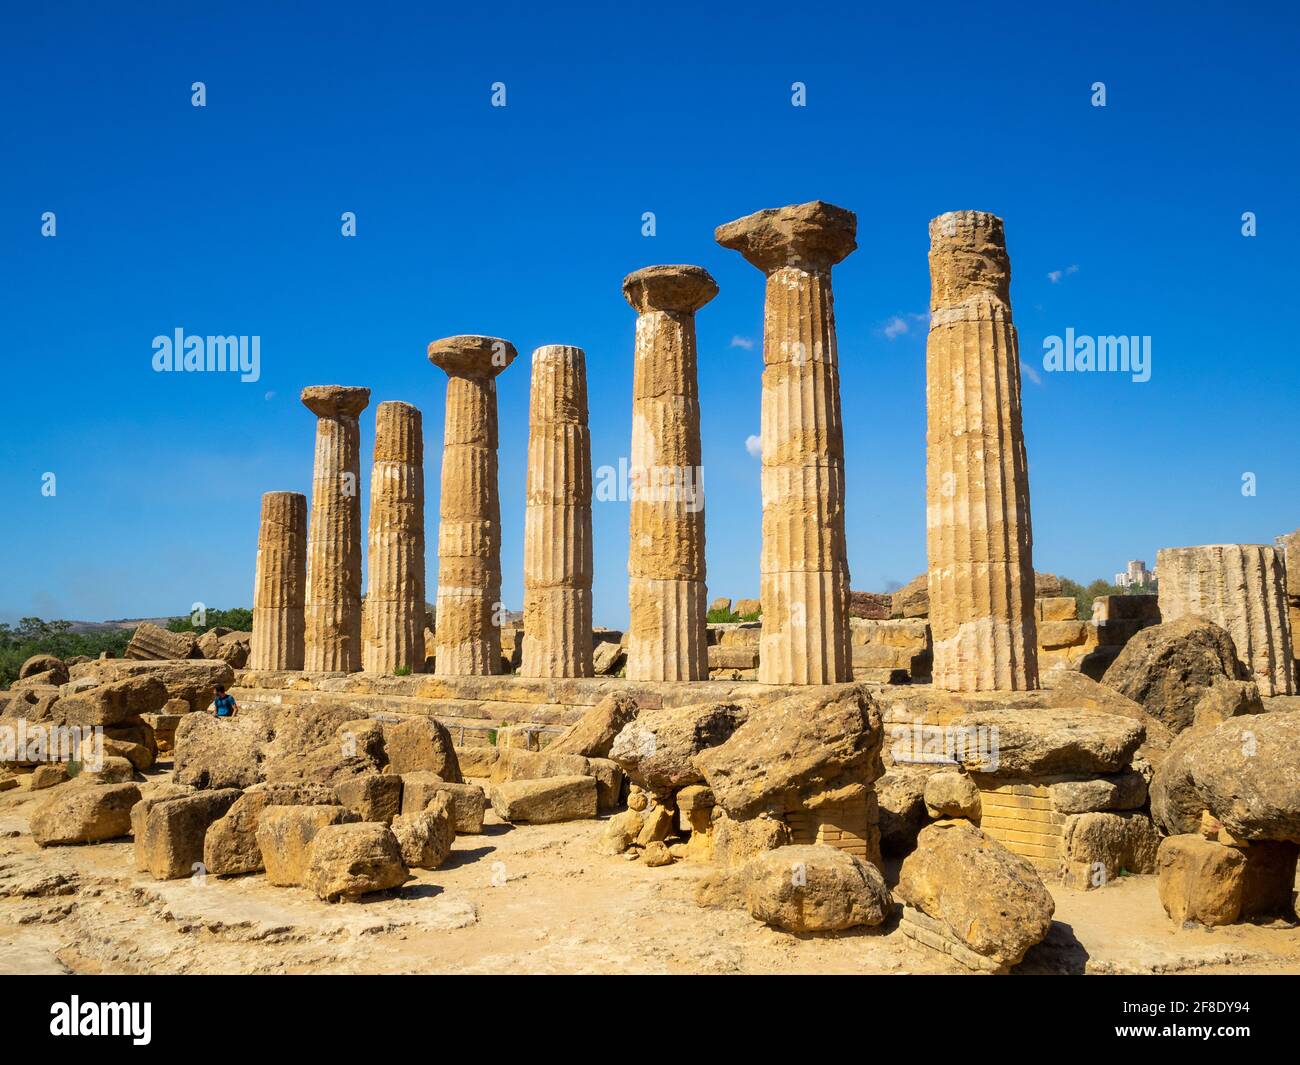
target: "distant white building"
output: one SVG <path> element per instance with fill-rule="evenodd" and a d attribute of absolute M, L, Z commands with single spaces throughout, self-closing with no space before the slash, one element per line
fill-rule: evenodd
<path fill-rule="evenodd" d="M 1124 588 L 1137 587 L 1145 587 L 1154 582 L 1156 576 L 1155 571 L 1148 571 L 1144 560 L 1129 560 L 1125 572 L 1115 574 L 1114 585 Z"/>

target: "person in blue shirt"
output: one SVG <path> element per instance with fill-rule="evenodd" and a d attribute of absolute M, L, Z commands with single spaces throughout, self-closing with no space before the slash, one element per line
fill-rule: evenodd
<path fill-rule="evenodd" d="M 216 717 L 221 718 L 234 717 L 237 711 L 237 706 L 233 696 L 227 694 L 224 685 L 216 685 L 214 702 Z"/>

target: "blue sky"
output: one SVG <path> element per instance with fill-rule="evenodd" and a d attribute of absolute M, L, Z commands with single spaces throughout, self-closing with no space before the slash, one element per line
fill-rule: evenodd
<path fill-rule="evenodd" d="M 435 586 L 437 494 L 445 378 L 424 356 L 429 340 L 466 331 L 507 337 L 525 355 L 541 343 L 574 343 L 587 350 L 594 465 L 615 464 L 629 449 L 634 314 L 619 292 L 623 275 L 648 263 L 695 262 L 712 271 L 722 291 L 698 316 L 710 595 L 758 594 L 760 467 L 744 443 L 759 428 L 762 275 L 711 238 L 714 226 L 754 210 L 820 198 L 857 211 L 859 248 L 834 273 L 846 432 L 848 541 L 854 589 L 886 590 L 924 570 L 924 365 L 928 219 L 949 209 L 985 209 L 1005 217 L 1021 346 L 1037 569 L 1090 580 L 1170 545 L 1267 541 L 1300 525 L 1295 332 L 1298 39 L 1295 11 L 1235 6 L 1057 5 L 1020 11 L 939 2 L 896 9 L 835 5 L 467 5 L 449 15 L 427 5 L 203 5 L 180 15 L 166 7 L 51 4 L 7 15 L 0 56 L 6 151 L 0 174 L 0 235 L 6 267 L 0 303 L 7 401 L 0 425 L 3 569 L 0 618 L 145 616 L 251 603 L 259 501 L 264 490 L 309 491 L 314 423 L 297 394 L 308 383 L 356 384 L 421 407 L 426 421 L 430 599 Z M 520 605 L 529 363 L 523 357 L 499 379 L 504 598 Z M 261 336 L 261 378 L 152 372 L 152 337 L 173 332 Z M 1152 378 L 1042 372 L 1043 338 L 1065 332 L 1151 336 Z M 595 504 L 597 623 L 626 623 L 627 503 Z M 363 491 L 367 487 L 374 410 L 362 415 Z M 357 237 L 340 236 L 342 212 L 357 213 Z M 192 82 L 206 83 L 207 107 L 191 107 Z M 807 107 L 791 106 L 793 82 L 806 83 Z M 1256 212 L 1258 236 L 1241 235 L 1244 211 Z M 506 83 L 507 107 L 489 106 L 496 81 Z M 57 237 L 40 235 L 45 211 L 57 215 Z M 656 213 L 657 235 L 641 236 L 643 212 Z M 1091 106 L 1095 81 L 1106 83 L 1107 107 Z M 57 475 L 57 495 L 41 494 L 44 473 Z"/>

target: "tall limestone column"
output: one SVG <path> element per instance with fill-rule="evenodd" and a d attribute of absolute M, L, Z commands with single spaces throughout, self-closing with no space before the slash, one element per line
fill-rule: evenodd
<path fill-rule="evenodd" d="M 368 405 L 370 393 L 368 388 L 325 385 L 304 388 L 300 400 L 318 417 L 313 478 L 312 508 L 308 536 L 305 670 L 355 672 L 361 669 L 361 514 L 359 492 L 359 413 Z"/>
<path fill-rule="evenodd" d="M 430 361 L 448 374 L 441 486 L 439 540 L 439 574 L 435 626 L 435 674 L 442 676 L 498 674 L 502 669 L 499 606 L 501 581 L 497 403 L 495 377 L 517 357 L 515 347 L 502 339 L 482 336 L 456 336 L 432 342 L 427 349 Z"/>
<path fill-rule="evenodd" d="M 637 681 L 688 681 L 708 678 L 705 566 L 705 529 L 694 313 L 717 295 L 717 284 L 704 268 L 685 265 L 651 266 L 628 275 L 623 282 L 624 297 L 637 312 L 633 377 L 633 417 L 630 470 L 629 623 L 626 678 Z"/>
<path fill-rule="evenodd" d="M 831 268 L 856 249 L 856 214 L 818 200 L 805 204 L 761 211 L 719 227 L 714 234 L 719 244 L 738 251 L 766 275 L 761 424 L 763 526 L 761 558 L 762 627 L 759 681 L 773 684 L 828 684 L 852 679 L 849 616 L 849 576 L 845 536 L 844 454 Z"/>
<path fill-rule="evenodd" d="M 417 673 L 424 667 L 425 581 L 424 486 L 422 412 L 405 402 L 383 402 L 377 407 L 368 532 L 368 585 L 363 614 L 363 670 L 389 673 L 403 667 Z"/>
<path fill-rule="evenodd" d="M 530 399 L 530 425 L 524 543 L 524 629 L 520 675 L 535 677 L 593 677 L 592 654 L 592 579 L 593 575 L 591 454 L 584 352 L 581 348 L 549 344 L 533 351 Z"/>
<path fill-rule="evenodd" d="M 1280 538 L 1283 546 L 1290 631 L 1292 642 L 1292 652 L 1294 661 L 1293 680 L 1300 690 L 1300 529 Z"/>
<path fill-rule="evenodd" d="M 931 320 L 927 346 L 927 513 L 928 583 L 933 644 L 933 684 L 938 688 L 956 691 L 1035 689 L 1039 683 L 1030 503 L 1022 417 L 1018 343 L 1009 300 L 1010 266 L 1001 219 L 983 212 L 961 211 L 942 215 L 930 223 Z"/>
<path fill-rule="evenodd" d="M 255 670 L 303 670 L 305 645 L 304 639 L 307 547 L 307 500 L 303 494 L 290 492 L 271 492 L 263 494 L 253 597 L 253 627 L 248 668 Z"/>
<path fill-rule="evenodd" d="M 1287 606 L 1285 574 L 1281 556 L 1272 545 L 1227 545 L 1159 549 L 1157 556 L 1158 595 L 1162 622 L 1196 614 L 1222 627 L 1232 636 L 1239 658 L 1249 667 L 1263 697 L 1295 693 L 1292 635 Z"/>

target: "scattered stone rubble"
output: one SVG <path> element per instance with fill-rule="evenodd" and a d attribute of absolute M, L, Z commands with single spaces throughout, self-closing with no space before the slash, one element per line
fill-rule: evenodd
<path fill-rule="evenodd" d="M 276 491 L 263 496 L 251 634 L 212 629 L 198 636 L 141 624 L 121 661 L 31 657 L 0 701 L 0 726 L 103 729 L 103 758 L 91 764 L 84 745 L 60 761 L 16 757 L 0 764 L 0 790 L 39 790 L 29 827 L 41 848 L 132 839 L 135 869 L 155 879 L 252 876 L 335 903 L 403 889 L 413 869 L 436 870 L 448 861 L 457 834 L 481 834 L 486 818 L 521 826 L 604 817 L 597 853 L 652 869 L 694 868 L 699 905 L 735 908 L 774 928 L 805 935 L 879 927 L 976 971 L 1007 972 L 1050 932 L 1053 890 L 1103 890 L 1122 876 L 1150 875 L 1174 924 L 1291 919 L 1300 833 L 1300 707 L 1295 707 L 1300 532 L 1272 546 L 1226 545 L 1161 551 L 1159 595 L 1100 596 L 1086 620 L 1054 576 L 1035 573 L 1017 352 L 1003 221 L 982 212 L 952 212 L 931 222 L 931 323 L 927 354 L 927 572 L 892 594 L 850 592 L 844 525 L 844 460 L 831 269 L 857 247 L 853 213 L 820 201 L 756 213 L 719 227 L 715 237 L 765 273 L 761 598 L 708 604 L 742 621 L 707 623 L 703 500 L 693 473 L 701 464 L 694 317 L 718 291 L 699 266 L 652 266 L 627 276 L 623 293 L 637 312 L 632 460 L 649 478 L 632 500 L 628 633 L 591 627 L 591 485 L 585 354 L 574 346 L 543 346 L 532 355 L 524 615 L 502 614 L 495 379 L 516 356 L 504 339 L 459 335 L 429 344 L 429 359 L 447 373 L 436 612 L 425 611 L 421 412 L 402 402 L 378 404 L 368 537 L 370 588 L 362 599 L 359 422 L 369 389 L 311 385 L 301 397 L 317 417 L 312 497 Z M 225 721 L 206 713 L 217 683 L 240 692 L 240 714 Z M 140 788 L 160 756 L 172 756 L 171 779 Z M 902 860 L 892 891 L 882 853 Z"/>

